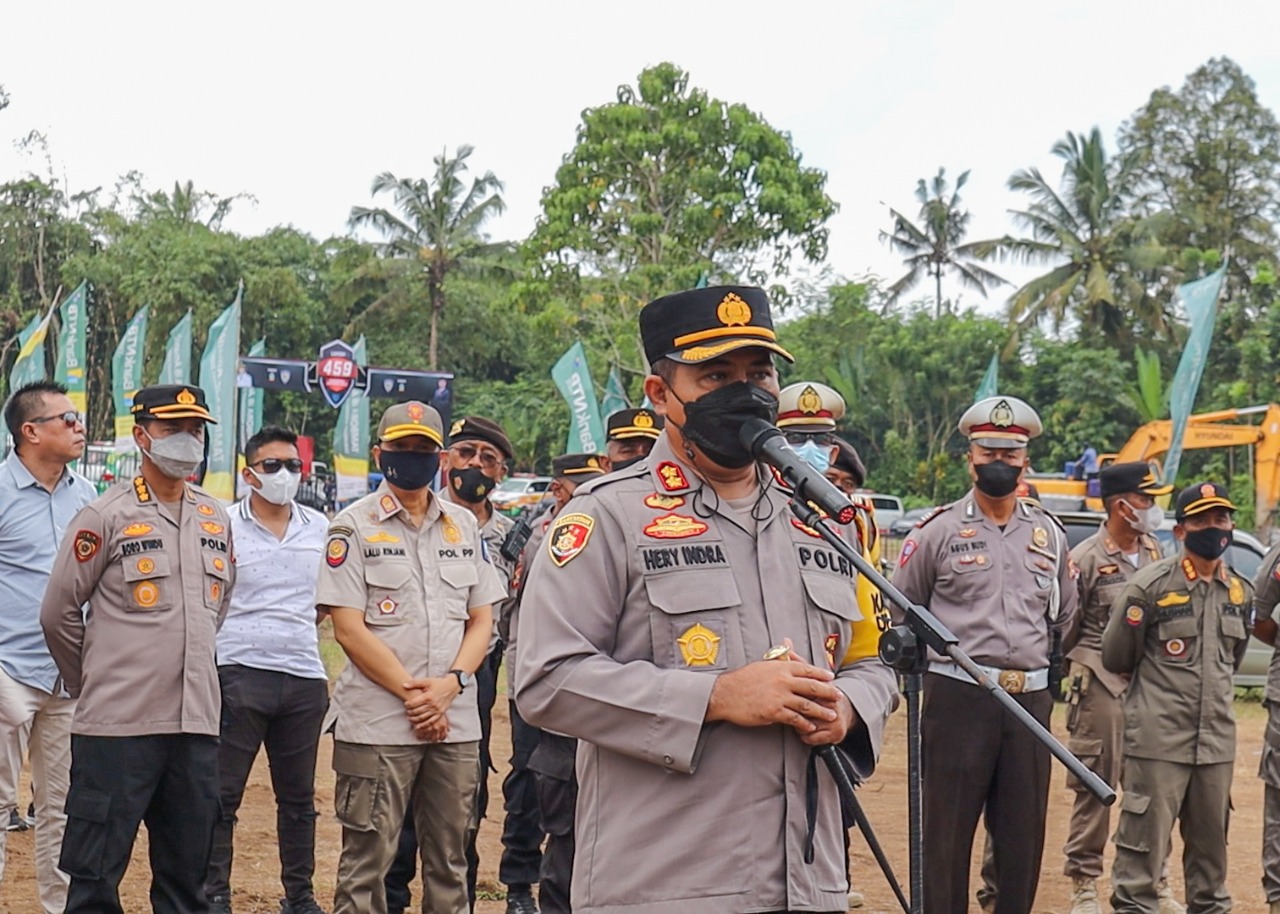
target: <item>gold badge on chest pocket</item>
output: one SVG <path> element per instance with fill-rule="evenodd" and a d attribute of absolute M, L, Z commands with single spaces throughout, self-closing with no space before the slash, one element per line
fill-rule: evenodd
<path fill-rule="evenodd" d="M 686 667 L 713 666 L 718 660 L 721 637 L 710 629 L 698 623 L 685 630 L 676 640 Z"/>

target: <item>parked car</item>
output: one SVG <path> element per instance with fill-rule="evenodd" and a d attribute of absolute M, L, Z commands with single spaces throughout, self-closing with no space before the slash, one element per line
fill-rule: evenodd
<path fill-rule="evenodd" d="M 877 524 L 879 532 L 882 536 L 889 535 L 889 530 L 892 524 L 904 515 L 904 507 L 902 501 L 899 497 L 860 490 L 859 494 L 871 501 L 875 510 Z"/>
<path fill-rule="evenodd" d="M 908 510 L 887 526 L 887 535 L 891 537 L 907 537 L 917 524 L 927 516 L 937 510 L 934 506 L 924 508 L 916 508 Z M 877 508 L 877 520 L 879 517 L 879 512 Z"/>
<path fill-rule="evenodd" d="M 516 475 L 503 480 L 491 493 L 490 500 L 495 507 L 504 513 L 514 516 L 520 513 L 524 508 L 536 506 L 541 500 L 553 480 L 548 476 Z"/>
<path fill-rule="evenodd" d="M 1234 533 L 1234 540 L 1224 557 L 1228 566 L 1236 575 L 1249 581 L 1253 581 L 1267 549 L 1253 534 L 1237 529 Z M 1264 686 L 1273 649 L 1251 636 L 1244 660 L 1234 679 L 1236 687 L 1255 688 Z M 1063 512 L 1055 514 L 1063 524 L 1071 547 L 1096 532 L 1104 516 L 1090 512 Z M 1174 555 L 1179 548 L 1173 535 L 1174 519 L 1167 515 L 1156 535 L 1165 556 Z"/>

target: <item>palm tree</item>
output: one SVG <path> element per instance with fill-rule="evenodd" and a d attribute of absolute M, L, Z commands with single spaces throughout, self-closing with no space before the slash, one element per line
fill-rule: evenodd
<path fill-rule="evenodd" d="M 1156 219 L 1134 219 L 1127 212 L 1122 190 L 1130 176 L 1126 167 L 1108 160 L 1098 127 L 1086 136 L 1069 133 L 1052 147 L 1053 154 L 1064 161 L 1059 191 L 1050 186 L 1036 167 L 1015 172 L 1007 186 L 1031 198 L 1025 209 L 1012 211 L 1015 222 L 1028 231 L 1027 237 L 1003 239 L 978 246 L 980 253 L 998 253 L 1025 262 L 1060 262 L 1053 269 L 1016 290 L 1009 304 L 1009 318 L 1015 332 L 1050 316 L 1056 330 L 1073 309 L 1083 327 L 1099 330 L 1114 342 L 1128 334 L 1135 319 L 1157 334 L 1168 330 L 1167 313 L 1147 288 L 1165 257 L 1155 235 Z"/>
<path fill-rule="evenodd" d="M 353 206 L 348 223 L 351 229 L 371 227 L 386 239 L 377 245 L 379 253 L 388 258 L 383 275 L 415 278 L 425 283 L 430 307 L 429 369 L 438 369 L 438 324 L 447 302 L 447 278 L 457 271 L 488 266 L 495 256 L 509 249 L 509 244 L 489 242 L 481 230 L 488 219 L 504 212 L 503 185 L 490 171 L 472 181 L 468 189 L 464 180 L 473 146 L 461 144 L 452 158 L 445 151 L 434 158 L 435 174 L 431 180 L 400 178 L 387 171 L 374 178 L 371 191 L 373 197 L 391 192 L 398 215 L 385 208 Z M 397 283 L 369 306 L 374 308 L 405 293 L 405 287 Z"/>
<path fill-rule="evenodd" d="M 961 243 L 967 230 L 971 214 L 960 209 L 959 193 L 969 177 L 969 170 L 961 173 L 949 197 L 945 169 L 940 167 L 932 182 L 919 179 L 915 195 L 920 204 L 919 225 L 896 210 L 889 210 L 895 222 L 892 232 L 881 232 L 880 237 L 896 252 L 903 254 L 909 272 L 890 286 L 888 302 L 892 303 L 926 276 L 932 276 L 935 282 L 935 317 L 942 313 L 942 276 L 945 268 L 954 271 L 963 285 L 973 288 L 985 297 L 988 285 L 1000 285 L 1006 281 L 976 263 L 975 245 Z"/>

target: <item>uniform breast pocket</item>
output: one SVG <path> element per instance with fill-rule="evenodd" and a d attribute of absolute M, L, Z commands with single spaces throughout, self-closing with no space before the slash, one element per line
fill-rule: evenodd
<path fill-rule="evenodd" d="M 366 600 L 366 625 L 381 627 L 403 624 L 408 619 L 409 607 L 405 605 L 412 569 L 407 563 L 380 562 L 368 561 L 365 566 Z"/>
<path fill-rule="evenodd" d="M 987 595 L 994 586 L 996 576 L 992 574 L 993 563 L 990 555 L 983 553 L 951 556 L 948 562 L 950 583 L 960 600 L 974 599 Z"/>
<path fill-rule="evenodd" d="M 224 597 L 229 575 L 228 559 L 220 555 L 204 554 L 205 569 L 204 586 L 204 594 L 206 606 L 215 611 L 219 610 Z"/>
<path fill-rule="evenodd" d="M 649 601 L 654 608 L 650 613 L 650 622 L 654 663 L 661 668 L 718 671 L 743 665 L 745 661 L 738 615 L 741 599 L 733 573 L 728 569 L 712 571 L 691 571 L 654 575 L 644 579 Z"/>
<path fill-rule="evenodd" d="M 809 605 L 806 613 L 810 642 L 810 658 L 815 665 L 824 665 L 833 670 L 839 667 L 846 656 L 852 662 L 878 653 L 879 629 L 874 618 L 865 618 L 857 603 L 856 581 L 830 574 L 802 573 L 801 576 Z"/>
<path fill-rule="evenodd" d="M 1220 638 L 1220 657 L 1224 662 L 1234 664 L 1235 660 L 1235 652 L 1238 648 L 1241 641 L 1247 637 L 1244 621 L 1240 616 L 1223 614 L 1220 618 L 1219 624 Z"/>
<path fill-rule="evenodd" d="M 174 590 L 180 584 L 172 578 L 169 558 L 165 553 L 147 553 L 124 560 L 123 573 L 127 596 L 126 609 L 131 612 L 158 612 L 172 609 L 175 597 Z"/>
<path fill-rule="evenodd" d="M 468 562 L 443 563 L 440 567 L 440 575 L 442 583 L 441 595 L 447 618 L 464 620 L 468 618 L 468 606 L 471 590 L 478 582 L 478 573 L 476 567 Z"/>
<path fill-rule="evenodd" d="M 1193 664 L 1198 662 L 1202 639 L 1199 634 L 1199 621 L 1192 617 L 1186 617 L 1157 623 L 1157 634 L 1161 647 L 1161 660 L 1171 664 Z"/>
<path fill-rule="evenodd" d="M 1034 554 L 1028 554 L 1024 561 L 1024 567 L 1027 572 L 1027 583 L 1034 588 L 1038 599 L 1048 595 L 1056 578 L 1057 570 L 1056 564 L 1047 558 Z"/>

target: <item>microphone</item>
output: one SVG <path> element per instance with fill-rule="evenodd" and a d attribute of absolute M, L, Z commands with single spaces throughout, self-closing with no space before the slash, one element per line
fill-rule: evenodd
<path fill-rule="evenodd" d="M 802 502 L 810 502 L 842 525 L 852 523 L 856 510 L 847 497 L 788 445 L 783 434 L 779 429 L 760 418 L 751 418 L 741 427 L 739 440 L 755 459 L 776 469 Z"/>

